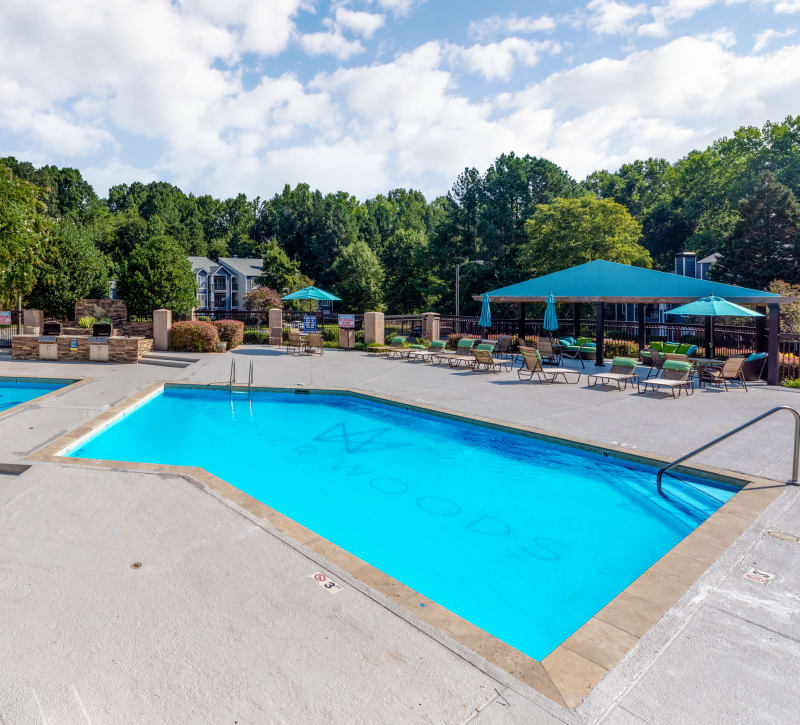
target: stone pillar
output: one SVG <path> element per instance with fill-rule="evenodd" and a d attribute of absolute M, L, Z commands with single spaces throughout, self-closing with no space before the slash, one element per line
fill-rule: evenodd
<path fill-rule="evenodd" d="M 268 311 L 268 326 L 270 330 L 275 329 L 281 329 L 283 326 L 282 310 L 279 308 L 273 308 Z"/>
<path fill-rule="evenodd" d="M 42 310 L 36 309 L 27 309 L 23 311 L 23 324 L 27 327 L 36 327 L 41 331 L 43 327 L 44 316 Z"/>
<path fill-rule="evenodd" d="M 385 342 L 384 319 L 384 313 L 380 312 L 366 312 L 364 315 L 364 324 L 365 344 L 376 343 L 383 345 Z"/>
<path fill-rule="evenodd" d="M 440 339 L 440 317 L 439 313 L 429 312 L 422 314 L 422 336 L 427 339 L 434 341 Z"/>
<path fill-rule="evenodd" d="M 154 348 L 158 351 L 166 351 L 169 347 L 169 335 L 172 324 L 172 314 L 171 310 L 165 309 L 158 309 L 153 312 L 153 328 Z"/>

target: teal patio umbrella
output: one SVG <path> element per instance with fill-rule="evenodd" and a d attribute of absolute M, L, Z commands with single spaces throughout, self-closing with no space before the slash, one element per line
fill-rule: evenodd
<path fill-rule="evenodd" d="M 479 321 L 479 326 L 485 328 L 490 328 L 492 324 L 490 306 L 490 298 L 487 292 L 482 295 L 482 302 L 481 313 Z"/>
<path fill-rule="evenodd" d="M 559 326 L 556 313 L 556 306 L 555 299 L 552 293 L 550 293 L 547 300 L 544 317 L 543 328 L 551 333 L 556 331 Z"/>
<path fill-rule="evenodd" d="M 306 300 L 329 301 L 342 301 L 338 297 L 330 293 L 312 286 L 309 286 L 280 298 L 283 300 Z"/>
<path fill-rule="evenodd" d="M 710 338 L 708 342 L 706 354 L 710 358 L 714 358 L 713 329 L 713 321 L 715 317 L 763 317 L 763 314 L 744 307 L 712 294 L 708 296 L 665 312 L 665 314 L 670 315 L 704 316 L 710 318 Z"/>

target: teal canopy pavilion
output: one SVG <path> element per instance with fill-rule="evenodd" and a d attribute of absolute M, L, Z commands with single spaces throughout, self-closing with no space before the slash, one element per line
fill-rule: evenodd
<path fill-rule="evenodd" d="M 596 365 L 602 365 L 604 358 L 604 304 L 637 304 L 638 336 L 640 348 L 645 345 L 645 304 L 685 304 L 713 294 L 738 304 L 758 305 L 762 313 L 768 312 L 767 318 L 758 318 L 757 325 L 763 326 L 767 320 L 768 383 L 778 383 L 778 357 L 779 305 L 795 300 L 764 291 L 600 260 L 587 263 L 488 292 L 491 303 L 520 303 L 520 323 L 524 331 L 525 305 L 531 302 L 546 302 L 551 292 L 557 303 L 572 303 L 574 307 L 574 326 L 578 325 L 578 304 L 595 303 L 597 327 L 597 346 Z"/>

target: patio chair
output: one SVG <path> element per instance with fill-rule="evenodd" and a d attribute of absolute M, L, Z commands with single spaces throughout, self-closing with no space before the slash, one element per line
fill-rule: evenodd
<path fill-rule="evenodd" d="M 663 353 L 654 348 L 648 348 L 650 359 L 650 368 L 648 371 L 646 378 L 650 378 L 651 375 L 655 375 L 656 378 L 664 366 L 663 365 L 666 359 Z"/>
<path fill-rule="evenodd" d="M 522 364 L 518 371 L 518 376 L 521 381 L 526 374 L 529 381 L 536 375 L 540 382 L 544 382 L 553 383 L 560 375 L 566 383 L 578 384 L 581 372 L 567 368 L 543 368 L 541 361 L 540 353 L 534 348 L 520 345 L 519 349 L 522 356 Z M 577 377 L 573 382 L 568 379 L 567 375 L 576 375 Z"/>
<path fill-rule="evenodd" d="M 473 349 L 472 354 L 474 358 L 472 365 L 473 373 L 482 367 L 488 371 L 497 372 L 504 367 L 506 371 L 511 371 L 511 362 L 507 360 L 497 360 L 493 358 L 492 354 L 489 350 L 481 349 L 479 345 L 479 349 Z"/>
<path fill-rule="evenodd" d="M 400 358 L 405 357 L 408 355 L 409 348 L 405 347 L 406 337 L 402 336 L 394 336 L 392 339 L 386 353 L 387 358 L 396 357 Z"/>
<path fill-rule="evenodd" d="M 616 383 L 618 390 L 625 390 L 629 381 L 632 385 L 639 380 L 635 371 L 636 359 L 624 357 L 614 357 L 611 368 L 609 372 L 603 372 L 587 376 L 588 387 L 594 387 L 600 380 L 604 385 L 609 384 Z"/>
<path fill-rule="evenodd" d="M 308 333 L 306 338 L 304 347 L 307 352 L 312 353 L 317 353 L 321 355 L 323 354 L 324 347 L 323 342 L 322 333 Z"/>
<path fill-rule="evenodd" d="M 553 345 L 552 341 L 547 339 L 540 339 L 535 343 L 535 347 L 540 354 L 542 362 L 557 365 L 559 365 L 561 361 L 561 350 Z"/>
<path fill-rule="evenodd" d="M 753 353 L 746 358 L 742 369 L 746 381 L 756 381 L 761 379 L 767 360 L 767 353 Z"/>
<path fill-rule="evenodd" d="M 297 328 L 289 328 L 288 333 L 288 339 L 286 344 L 287 354 L 292 347 L 298 352 L 302 352 L 304 349 L 304 343 Z"/>
<path fill-rule="evenodd" d="M 513 358 L 514 354 L 510 351 L 513 343 L 513 336 L 504 336 L 499 338 L 492 352 L 493 356 L 507 355 Z"/>
<path fill-rule="evenodd" d="M 585 338 L 581 337 L 576 340 L 575 344 L 565 346 L 561 350 L 561 356 L 571 359 L 577 359 L 581 362 L 581 366 L 585 368 L 584 360 L 596 357 L 596 344 L 589 338 Z"/>
<path fill-rule="evenodd" d="M 701 386 L 706 384 L 723 385 L 725 390 L 728 391 L 728 381 L 738 380 L 744 388 L 745 392 L 749 392 L 747 386 L 743 369 L 746 359 L 743 357 L 729 357 L 721 367 L 713 367 L 709 366 L 701 368 L 698 378 Z"/>
<path fill-rule="evenodd" d="M 670 390 L 673 398 L 680 397 L 681 391 L 684 390 L 689 394 L 693 394 L 694 390 L 694 384 L 690 377 L 692 367 L 688 362 L 665 360 L 662 367 L 661 377 L 652 379 L 646 378 L 643 382 L 640 378 L 637 382 L 637 390 L 639 394 L 647 391 L 649 385 L 654 393 L 657 388 L 665 388 Z"/>
<path fill-rule="evenodd" d="M 451 367 L 458 367 L 463 364 L 467 365 L 471 365 L 474 359 L 471 353 L 476 340 L 469 338 L 460 338 L 455 351 L 443 351 L 436 355 L 437 362 L 442 362 L 446 360 Z"/>

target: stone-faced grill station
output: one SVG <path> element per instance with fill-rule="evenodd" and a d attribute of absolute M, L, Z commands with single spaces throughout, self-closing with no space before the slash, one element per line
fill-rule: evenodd
<path fill-rule="evenodd" d="M 25 333 L 12 337 L 12 358 L 25 359 L 138 363 L 144 355 L 150 351 L 153 345 L 153 323 L 132 323 L 128 321 L 127 308 L 122 300 L 80 300 L 75 307 L 75 320 L 84 316 L 105 317 L 111 319 L 112 323 L 97 323 L 91 329 L 65 325 L 59 322 L 44 321 L 42 310 L 26 310 L 24 315 Z"/>

